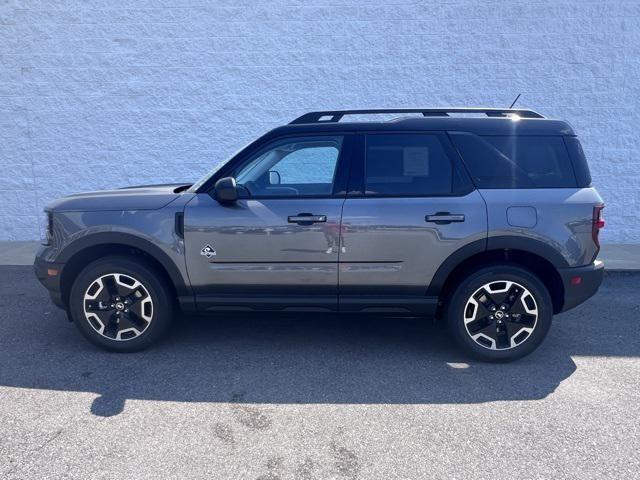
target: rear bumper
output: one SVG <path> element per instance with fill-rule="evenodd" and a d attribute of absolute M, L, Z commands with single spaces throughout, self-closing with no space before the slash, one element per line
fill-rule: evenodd
<path fill-rule="evenodd" d="M 582 303 L 594 295 L 598 290 L 602 282 L 604 271 L 604 262 L 597 260 L 586 266 L 561 269 L 558 270 L 561 276 L 564 288 L 564 303 L 561 311 L 566 311 Z"/>
<path fill-rule="evenodd" d="M 54 304 L 63 309 L 67 309 L 62 299 L 61 285 L 60 281 L 64 264 L 49 262 L 46 261 L 37 255 L 34 262 L 34 271 L 37 278 L 48 291 Z M 53 271 L 58 272 L 54 275 L 52 275 Z"/>

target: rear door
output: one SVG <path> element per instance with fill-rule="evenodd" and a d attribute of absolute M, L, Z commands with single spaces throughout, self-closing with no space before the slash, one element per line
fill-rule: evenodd
<path fill-rule="evenodd" d="M 191 281 L 200 309 L 319 309 L 337 310 L 339 239 L 341 212 L 345 197 L 346 175 L 349 160 L 348 135 L 318 135 L 314 136 L 292 136 L 274 140 L 240 161 L 234 170 L 224 175 L 234 176 L 245 197 L 230 205 L 221 204 L 208 193 L 199 193 L 185 208 L 185 230 L 186 260 Z"/>
<path fill-rule="evenodd" d="M 343 208 L 342 225 L 342 250 L 339 275 L 340 309 L 344 311 L 368 310 L 430 312 L 434 307 L 434 300 L 425 298 L 432 278 L 442 263 L 457 250 L 473 242 L 481 243 L 486 239 L 487 223 L 485 203 L 479 193 L 474 190 L 446 133 L 440 132 L 395 133 L 372 133 L 359 136 L 357 153 L 354 157 L 348 195 Z"/>

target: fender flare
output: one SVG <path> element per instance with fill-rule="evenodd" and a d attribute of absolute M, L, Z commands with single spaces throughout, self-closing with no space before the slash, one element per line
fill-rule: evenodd
<path fill-rule="evenodd" d="M 99 232 L 86 235 L 79 238 L 73 241 L 67 245 L 61 250 L 56 259 L 56 263 L 66 264 L 77 254 L 88 248 L 95 247 L 101 245 L 119 245 L 131 247 L 141 250 L 158 262 L 165 270 L 168 274 L 179 296 L 185 295 L 192 296 L 187 280 L 182 274 L 180 270 L 173 260 L 162 249 L 152 242 L 143 238 L 129 233 L 113 231 L 108 232 Z"/>
<path fill-rule="evenodd" d="M 496 250 L 518 250 L 533 254 L 548 260 L 556 269 L 563 268 L 567 268 L 571 266 L 562 254 L 551 245 L 542 241 L 528 237 L 506 236 L 496 236 L 474 241 L 462 247 L 449 256 L 440 266 L 434 275 L 427 290 L 427 295 L 438 296 L 451 273 L 463 262 L 480 253 Z"/>

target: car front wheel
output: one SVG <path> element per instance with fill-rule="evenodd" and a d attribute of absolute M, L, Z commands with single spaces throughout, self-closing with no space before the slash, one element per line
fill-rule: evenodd
<path fill-rule="evenodd" d="M 110 350 L 128 352 L 141 350 L 156 342 L 166 331 L 171 322 L 173 306 L 166 285 L 161 276 L 149 265 L 144 262 L 124 256 L 110 256 L 93 262 L 80 272 L 73 285 L 70 296 L 69 303 L 72 319 L 84 336 L 97 345 Z"/>

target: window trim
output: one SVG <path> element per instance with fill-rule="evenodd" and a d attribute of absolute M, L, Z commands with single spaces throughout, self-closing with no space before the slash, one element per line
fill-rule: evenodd
<path fill-rule="evenodd" d="M 416 130 L 388 131 L 378 131 L 364 131 L 357 134 L 358 139 L 356 143 L 357 150 L 352 157 L 352 172 L 349 179 L 347 198 L 432 198 L 463 197 L 476 190 L 467 171 L 462 164 L 459 156 L 447 134 L 446 131 Z M 365 171 L 367 147 L 366 137 L 374 135 L 406 135 L 428 135 L 437 137 L 451 165 L 452 171 L 452 191 L 449 193 L 427 194 L 366 194 L 365 189 Z M 462 183 L 456 188 L 455 181 L 457 175 Z"/>

